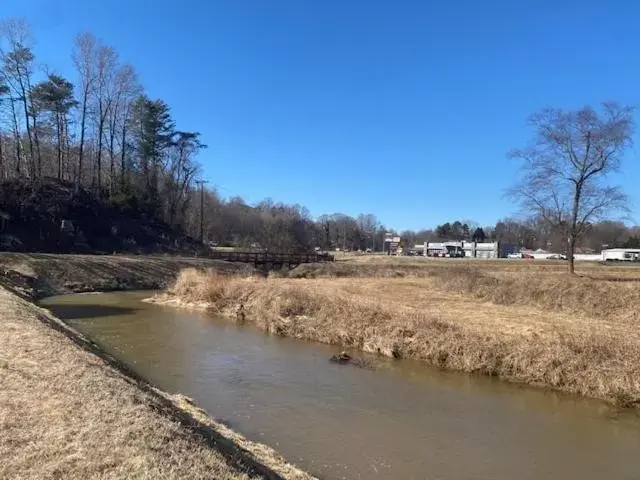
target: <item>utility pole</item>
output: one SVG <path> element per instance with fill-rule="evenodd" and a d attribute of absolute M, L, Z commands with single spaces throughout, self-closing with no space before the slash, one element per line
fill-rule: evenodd
<path fill-rule="evenodd" d="M 199 180 L 194 183 L 200 186 L 200 243 L 204 245 L 204 184 L 209 183 L 203 180 Z"/>

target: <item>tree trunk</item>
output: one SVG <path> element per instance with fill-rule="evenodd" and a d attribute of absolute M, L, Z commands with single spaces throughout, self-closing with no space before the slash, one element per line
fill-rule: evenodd
<path fill-rule="evenodd" d="M 571 227 L 568 240 L 569 244 L 568 258 L 569 264 L 569 274 L 575 274 L 574 255 L 577 238 L 577 228 L 579 209 L 581 196 L 582 184 L 581 182 L 577 182 L 575 188 L 572 210 Z"/>
<path fill-rule="evenodd" d="M 42 177 L 42 161 L 39 141 L 37 125 L 36 114 L 32 115 L 33 123 L 33 128 L 34 142 L 36 154 L 36 164 L 37 176 L 38 178 Z"/>
<path fill-rule="evenodd" d="M 20 176 L 21 171 L 20 167 L 21 163 L 21 141 L 19 132 L 17 116 L 14 103 L 14 99 L 11 97 L 10 102 L 13 122 L 14 136 L 16 152 L 16 175 Z"/>
<path fill-rule="evenodd" d="M 113 106 L 113 110 L 111 113 L 109 121 L 109 149 L 110 169 L 109 192 L 110 196 L 113 196 L 115 173 L 115 145 L 116 125 L 118 109 L 118 103 L 116 102 Z"/>
<path fill-rule="evenodd" d="M 116 125 L 112 124 L 109 129 L 109 147 L 110 172 L 109 187 L 109 195 L 112 196 L 114 188 L 115 168 L 115 126 Z"/>
<path fill-rule="evenodd" d="M 27 99 L 27 94 L 24 86 L 20 78 L 21 99 L 23 106 L 25 116 L 27 135 L 29 143 L 30 163 L 31 161 L 32 175 L 36 176 L 35 175 L 34 153 L 32 133 L 29 118 L 29 113 Z"/>
<path fill-rule="evenodd" d="M 3 139 L 2 134 L 0 131 L 0 181 L 4 180 L 5 176 L 5 164 L 4 160 Z"/>
<path fill-rule="evenodd" d="M 103 133 L 104 122 L 101 114 L 101 117 L 99 121 L 98 132 L 98 139 L 97 162 L 97 189 L 99 195 L 100 193 L 101 186 L 102 160 L 102 155 Z"/>
<path fill-rule="evenodd" d="M 569 273 L 571 274 L 575 274 L 574 254 L 575 250 L 576 241 L 575 236 L 572 235 L 568 240 L 569 245 L 568 246 L 568 256 L 567 256 L 569 264 Z"/>
<path fill-rule="evenodd" d="M 62 124 L 61 128 L 62 134 L 62 146 L 63 144 L 62 153 L 63 172 L 62 176 L 63 180 L 68 180 L 72 178 L 71 173 L 71 169 L 69 163 L 70 153 L 70 149 L 68 131 L 68 121 L 67 114 L 63 112 L 62 117 Z"/>
<path fill-rule="evenodd" d="M 63 138 L 60 114 L 59 112 L 56 112 L 56 117 L 57 149 L 58 169 L 58 173 L 57 177 L 60 181 L 62 178 L 62 136 Z"/>
<path fill-rule="evenodd" d="M 33 132 L 36 155 L 37 163 L 37 174 L 38 178 L 42 177 L 42 161 L 41 152 L 38 133 L 36 108 L 34 108 L 33 101 L 31 97 L 32 86 L 31 85 L 29 76 L 26 77 L 27 86 L 27 90 L 29 97 L 29 101 L 31 108 L 31 113 L 33 124 Z"/>
<path fill-rule="evenodd" d="M 126 135 L 127 131 L 126 126 L 126 116 L 123 124 L 122 131 L 121 160 L 120 158 L 121 164 L 121 189 L 124 190 L 125 185 L 126 163 Z"/>
<path fill-rule="evenodd" d="M 114 135 L 110 133 L 109 146 L 110 168 L 109 191 L 110 196 L 112 195 L 113 191 L 115 173 L 114 156 Z"/>
<path fill-rule="evenodd" d="M 77 187 L 78 189 L 82 181 L 82 175 L 83 159 L 85 136 L 86 118 L 87 110 L 88 92 L 86 88 L 83 97 L 83 101 L 81 119 L 80 134 L 80 138 L 78 160 L 78 170 Z"/>

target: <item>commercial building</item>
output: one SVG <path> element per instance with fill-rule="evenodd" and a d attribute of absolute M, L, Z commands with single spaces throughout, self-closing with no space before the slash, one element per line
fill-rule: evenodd
<path fill-rule="evenodd" d="M 481 242 L 459 241 L 449 241 L 445 242 L 425 242 L 422 249 L 424 256 L 439 257 L 444 257 L 463 256 L 467 258 L 482 258 L 487 259 L 506 258 L 508 254 L 513 253 L 518 251 L 518 246 L 501 242 Z M 460 256 L 459 252 L 463 253 Z"/>
<path fill-rule="evenodd" d="M 401 237 L 394 235 L 390 233 L 386 233 L 385 236 L 383 246 L 383 252 L 392 255 L 397 255 L 403 253 L 402 246 L 402 241 Z"/>

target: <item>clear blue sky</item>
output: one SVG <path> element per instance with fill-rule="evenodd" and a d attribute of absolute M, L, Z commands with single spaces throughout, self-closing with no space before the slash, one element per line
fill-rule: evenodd
<path fill-rule="evenodd" d="M 219 186 L 223 196 L 240 195 L 253 203 L 265 197 L 306 205 L 313 214 L 374 212 L 387 225 L 398 229 L 427 227 L 458 218 L 489 224 L 518 210 L 501 196 L 515 178 L 516 166 L 505 157 L 510 149 L 527 143 L 526 117 L 544 106 L 575 107 L 610 100 L 636 105 L 640 95 L 640 3 L 633 1 L 501 1 L 253 0 L 199 1 L 129 0 L 93 1 L 3 0 L 0 16 L 24 16 L 33 26 L 38 60 L 73 78 L 70 56 L 74 34 L 87 29 L 117 49 L 123 59 L 135 65 L 150 96 L 163 98 L 170 105 L 180 128 L 199 131 L 210 148 L 201 156 L 206 179 Z M 630 153 L 619 181 L 633 198 L 634 218 L 640 218 L 640 164 L 636 148 Z"/>

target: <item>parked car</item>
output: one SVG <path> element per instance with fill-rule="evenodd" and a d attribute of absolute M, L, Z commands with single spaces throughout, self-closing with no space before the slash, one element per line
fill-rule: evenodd
<path fill-rule="evenodd" d="M 567 258 L 566 256 L 559 254 L 553 254 L 546 257 L 549 260 L 566 260 Z"/>
<path fill-rule="evenodd" d="M 525 259 L 529 259 L 533 260 L 535 257 L 532 255 L 528 253 L 522 253 L 522 258 Z"/>
<path fill-rule="evenodd" d="M 521 253 L 509 253 L 507 256 L 508 259 L 519 259 L 523 258 Z"/>

